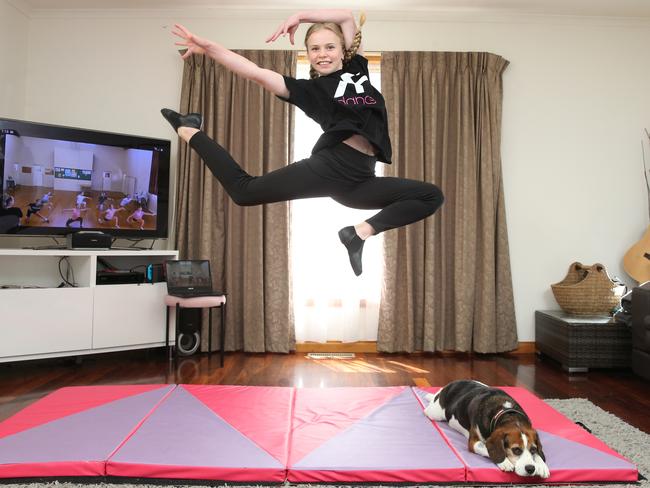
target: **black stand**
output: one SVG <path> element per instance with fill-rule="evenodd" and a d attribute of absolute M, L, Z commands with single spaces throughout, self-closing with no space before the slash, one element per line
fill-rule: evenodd
<path fill-rule="evenodd" d="M 68 249 L 68 245 L 60 244 L 58 240 L 53 236 L 49 236 L 50 238 L 56 242 L 56 244 L 55 245 L 33 246 L 29 246 L 23 247 L 23 249 L 44 250 L 63 250 Z"/>
<path fill-rule="evenodd" d="M 157 239 L 153 237 L 150 247 L 142 246 L 138 246 L 136 245 L 145 240 L 146 239 L 130 239 L 126 238 L 124 239 L 132 242 L 131 246 L 111 246 L 111 249 L 120 250 L 153 250 L 154 245 Z M 114 238 L 112 243 L 115 243 L 118 238 Z"/>

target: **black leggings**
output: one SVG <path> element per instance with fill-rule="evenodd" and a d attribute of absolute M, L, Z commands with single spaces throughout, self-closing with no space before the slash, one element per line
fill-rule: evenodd
<path fill-rule="evenodd" d="M 390 177 L 375 177 L 374 172 L 376 158 L 362 153 L 343 143 L 322 150 L 305 159 L 260 176 L 251 176 L 238 165 L 226 150 L 202 132 L 197 132 L 189 141 L 190 146 L 196 151 L 236 204 L 246 206 L 301 199 L 327 196 L 348 207 L 360 209 L 382 209 L 377 214 L 366 220 L 377 233 L 412 223 L 430 216 L 442 205 L 444 198 L 440 189 L 433 184 L 409 179 Z"/>
<path fill-rule="evenodd" d="M 34 206 L 30 205 L 27 211 L 27 215 L 28 219 L 32 214 L 38 214 L 42 207 L 38 206 Z"/>

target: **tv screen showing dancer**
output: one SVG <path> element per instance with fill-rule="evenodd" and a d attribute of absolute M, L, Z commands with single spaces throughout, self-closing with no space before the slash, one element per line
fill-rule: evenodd
<path fill-rule="evenodd" d="M 166 207 L 167 203 L 169 151 L 168 146 L 151 144 L 138 147 L 123 141 L 118 145 L 26 135 L 19 130 L 4 128 L 0 134 L 0 168 L 2 172 L 2 203 L 0 211 L 0 233 L 52 234 L 57 233 L 63 234 L 76 230 L 100 230 L 117 234 L 144 234 L 164 237 L 166 233 Z M 160 218 L 161 196 L 165 204 L 164 226 Z M 3 213 L 18 216 L 18 221 L 2 218 Z"/>

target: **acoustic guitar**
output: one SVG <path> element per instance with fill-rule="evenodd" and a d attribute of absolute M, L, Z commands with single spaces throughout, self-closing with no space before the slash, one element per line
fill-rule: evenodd
<path fill-rule="evenodd" d="M 650 280 L 650 225 L 640 241 L 631 247 L 626 253 L 623 258 L 623 265 L 625 272 L 638 282 L 643 283 Z M 648 193 L 649 211 L 650 213 L 650 182 L 648 176 L 648 169 L 646 165 L 644 145 L 642 140 L 641 144 L 643 160 L 644 174 L 646 185 L 646 189 Z M 649 142 L 650 142 L 650 132 L 646 129 L 644 129 Z"/>
<path fill-rule="evenodd" d="M 623 267 L 627 274 L 640 283 L 650 281 L 650 225 L 641 239 L 626 252 L 623 258 Z"/>

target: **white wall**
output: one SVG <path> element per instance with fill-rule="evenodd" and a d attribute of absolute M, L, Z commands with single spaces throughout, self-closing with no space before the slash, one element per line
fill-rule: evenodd
<path fill-rule="evenodd" d="M 628 280 L 621 263 L 624 252 L 641 237 L 648 223 L 647 204 L 642 175 L 640 143 L 643 127 L 650 127 L 650 63 L 646 60 L 650 40 L 650 23 L 627 20 L 599 20 L 544 16 L 492 18 L 418 14 L 399 22 L 399 14 L 369 14 L 363 34 L 367 51 L 400 50 L 491 51 L 511 61 L 504 77 L 503 167 L 516 307 L 520 341 L 534 341 L 533 313 L 537 309 L 557 308 L 548 285 L 561 279 L 572 261 L 604 263 L 612 274 Z M 176 158 L 176 139 L 158 112 L 162 106 L 178 107 L 182 67 L 168 27 L 176 21 L 231 48 L 290 48 L 287 41 L 268 46 L 263 41 L 284 17 L 283 13 L 207 11 L 192 14 L 108 11 L 34 15 L 30 21 L 29 60 L 24 111 L 27 119 L 172 139 L 173 164 Z"/>
<path fill-rule="evenodd" d="M 4 117 L 20 119 L 24 117 L 26 66 L 27 68 L 29 23 L 27 17 L 23 12 L 5 0 L 0 0 L 0 46 L 3 46 L 0 50 L 0 117 Z"/>

